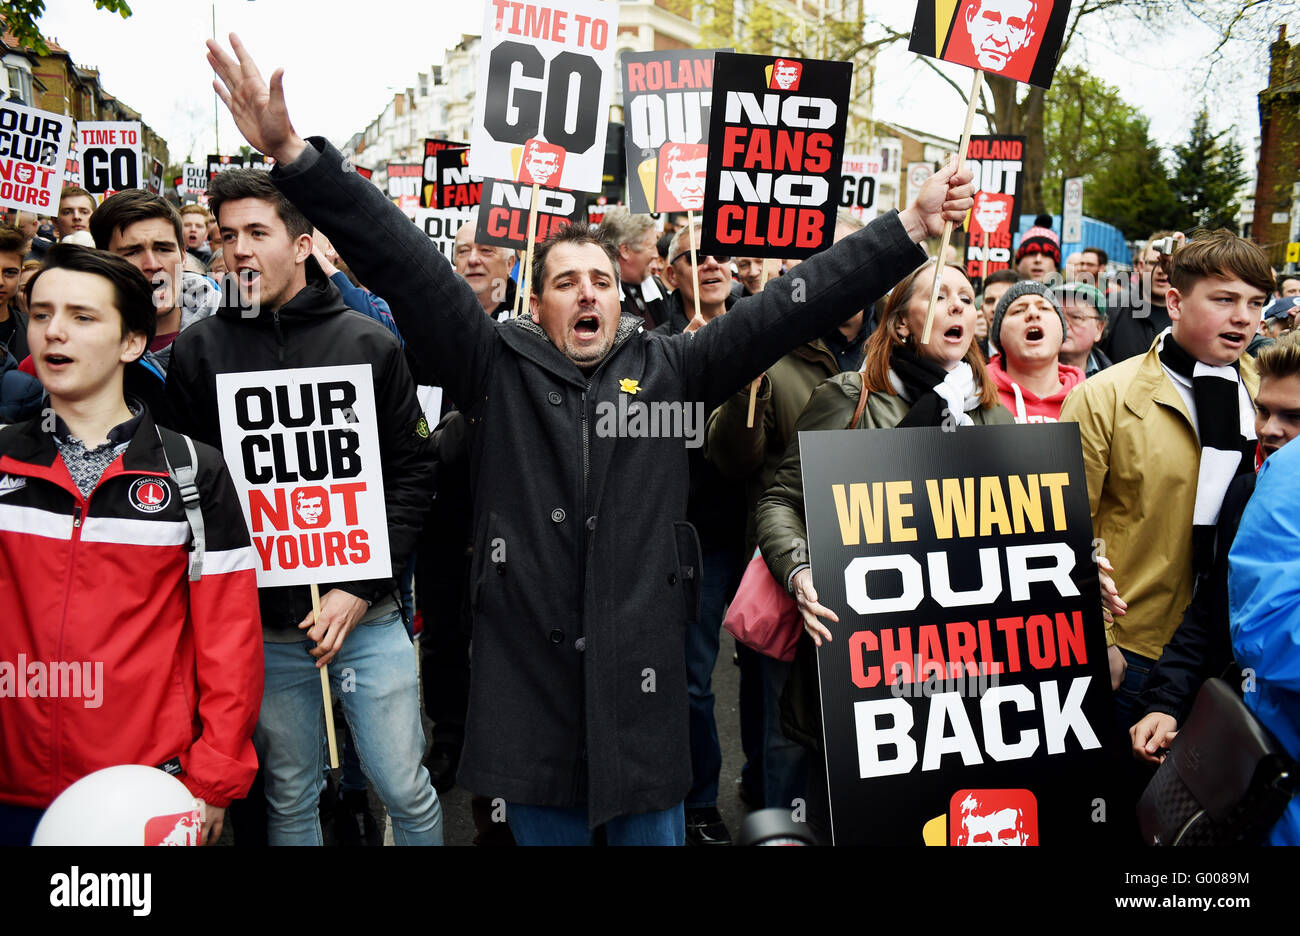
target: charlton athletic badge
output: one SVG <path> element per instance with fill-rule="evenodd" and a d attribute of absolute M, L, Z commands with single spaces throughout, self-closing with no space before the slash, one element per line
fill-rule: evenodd
<path fill-rule="evenodd" d="M 170 499 L 170 490 L 166 482 L 157 478 L 149 477 L 136 480 L 130 487 L 129 499 L 133 507 L 143 513 L 155 513 L 165 508 Z"/>

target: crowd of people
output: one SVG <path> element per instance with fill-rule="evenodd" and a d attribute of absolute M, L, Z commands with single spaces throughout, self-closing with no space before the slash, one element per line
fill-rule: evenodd
<path fill-rule="evenodd" d="M 737 645 L 744 770 L 734 781 L 745 805 L 800 810 L 819 838 L 831 832 L 815 654 L 839 620 L 819 599 L 808 554 L 798 433 L 811 430 L 1077 422 L 1092 514 L 1116 722 L 1108 738 L 1122 801 L 1110 811 L 1128 835 L 1135 803 L 1208 677 L 1250 667 L 1248 703 L 1295 757 L 1300 748 L 1297 498 L 1285 475 L 1262 495 L 1254 481 L 1300 431 L 1300 277 L 1277 274 L 1257 246 L 1226 231 L 1152 234 L 1126 270 L 1093 247 L 1062 261 L 1059 237 L 1044 218 L 1021 239 L 1014 266 L 973 282 L 964 267 L 928 257 L 923 246 L 973 206 L 971 174 L 953 162 L 932 175 L 908 207 L 865 223 L 842 213 L 832 247 L 803 262 L 697 254 L 699 230 L 612 208 L 599 226 L 574 225 L 537 244 L 524 312 L 514 316 L 519 257 L 460 227 L 451 261 L 325 140 L 296 134 L 275 79 L 268 87 L 239 43 L 209 47 L 222 98 L 249 144 L 276 159 L 273 173 L 238 168 L 213 175 L 204 207 L 130 189 L 102 201 L 69 186 L 53 220 L 22 213 L 0 232 L 0 424 L 0 651 L 0 843 L 26 843 L 48 804 L 80 776 L 119 762 L 156 765 L 178 776 L 204 805 L 204 843 L 232 824 L 235 844 L 321 844 L 323 810 L 343 815 L 339 840 L 375 842 L 367 787 L 385 803 L 396 844 L 442 844 L 442 794 L 456 784 L 471 791 L 479 844 L 731 844 L 719 807 L 722 761 L 712 682 L 724 613 L 755 550 L 796 602 L 804 630 L 792 663 Z M 368 364 L 372 367 L 392 578 L 332 583 L 315 612 L 307 586 L 258 588 L 251 540 L 223 454 L 216 378 L 225 373 Z M 644 434 L 595 417 L 632 399 L 679 406 L 681 433 Z M 337 793 L 326 770 L 319 668 L 326 665 L 341 707 L 344 769 Z M 1271 840 L 1300 845 L 1300 810 L 1294 802 Z M 1249 525 L 1269 537 L 1267 559 L 1237 554 Z M 438 411 L 423 411 L 418 386 L 442 388 Z M 934 280 L 939 279 L 931 340 L 922 341 Z M 33 692 L 30 665 L 47 667 L 50 681 Z"/>

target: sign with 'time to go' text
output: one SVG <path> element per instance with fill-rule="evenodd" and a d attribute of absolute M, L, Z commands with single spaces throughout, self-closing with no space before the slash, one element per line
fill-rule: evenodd
<path fill-rule="evenodd" d="M 217 381 L 222 448 L 236 488 L 257 556 L 257 582 L 264 587 L 386 578 L 392 575 L 371 365 L 370 364 L 218 374 Z"/>

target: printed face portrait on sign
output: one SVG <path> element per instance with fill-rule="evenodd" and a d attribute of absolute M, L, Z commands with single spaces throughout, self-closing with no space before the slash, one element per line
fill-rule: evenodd
<path fill-rule="evenodd" d="M 1011 209 L 1014 202 L 1014 196 L 980 192 L 976 194 L 975 205 L 972 216 L 976 227 L 982 233 L 1005 232 L 1009 227 Z"/>
<path fill-rule="evenodd" d="M 1046 88 L 1050 86 L 1070 7 L 1070 0 L 919 0 L 910 46 L 912 51 Z"/>
<path fill-rule="evenodd" d="M 955 846 L 1038 846 L 1038 827 L 1037 802 L 1029 790 L 959 790 L 952 798 L 949 813 L 950 843 Z"/>
<path fill-rule="evenodd" d="M 367 364 L 220 374 L 217 379 L 222 446 L 258 559 L 256 569 L 259 587 L 306 584 L 389 577 L 391 569 L 371 365 Z"/>
<path fill-rule="evenodd" d="M 520 182 L 550 187 L 553 181 L 562 177 L 565 155 L 563 147 L 553 145 L 531 138 L 524 147 L 518 177 Z"/>
<path fill-rule="evenodd" d="M 686 144 L 670 143 L 661 148 L 658 162 L 661 170 L 656 201 L 656 210 L 660 212 L 689 210 L 698 211 L 702 210 L 705 187 L 708 149 L 707 144 Z"/>
<path fill-rule="evenodd" d="M 778 58 L 770 70 L 769 88 L 787 91 L 798 90 L 799 83 L 802 72 L 802 63 L 798 61 Z"/>

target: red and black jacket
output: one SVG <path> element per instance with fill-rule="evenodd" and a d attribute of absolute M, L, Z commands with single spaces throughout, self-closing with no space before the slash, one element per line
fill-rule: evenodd
<path fill-rule="evenodd" d="M 263 695 L 263 652 L 252 548 L 234 488 L 219 452 L 197 442 L 197 482 L 207 539 L 202 579 L 188 582 L 189 529 L 178 486 L 169 478 L 163 447 L 147 411 L 125 451 L 107 468 L 89 497 L 80 495 L 42 418 L 0 429 L 0 802 L 43 808 L 74 781 L 98 769 L 119 764 L 163 765 L 177 758 L 182 782 L 211 805 L 223 806 L 247 793 L 258 766 L 251 738 Z"/>

